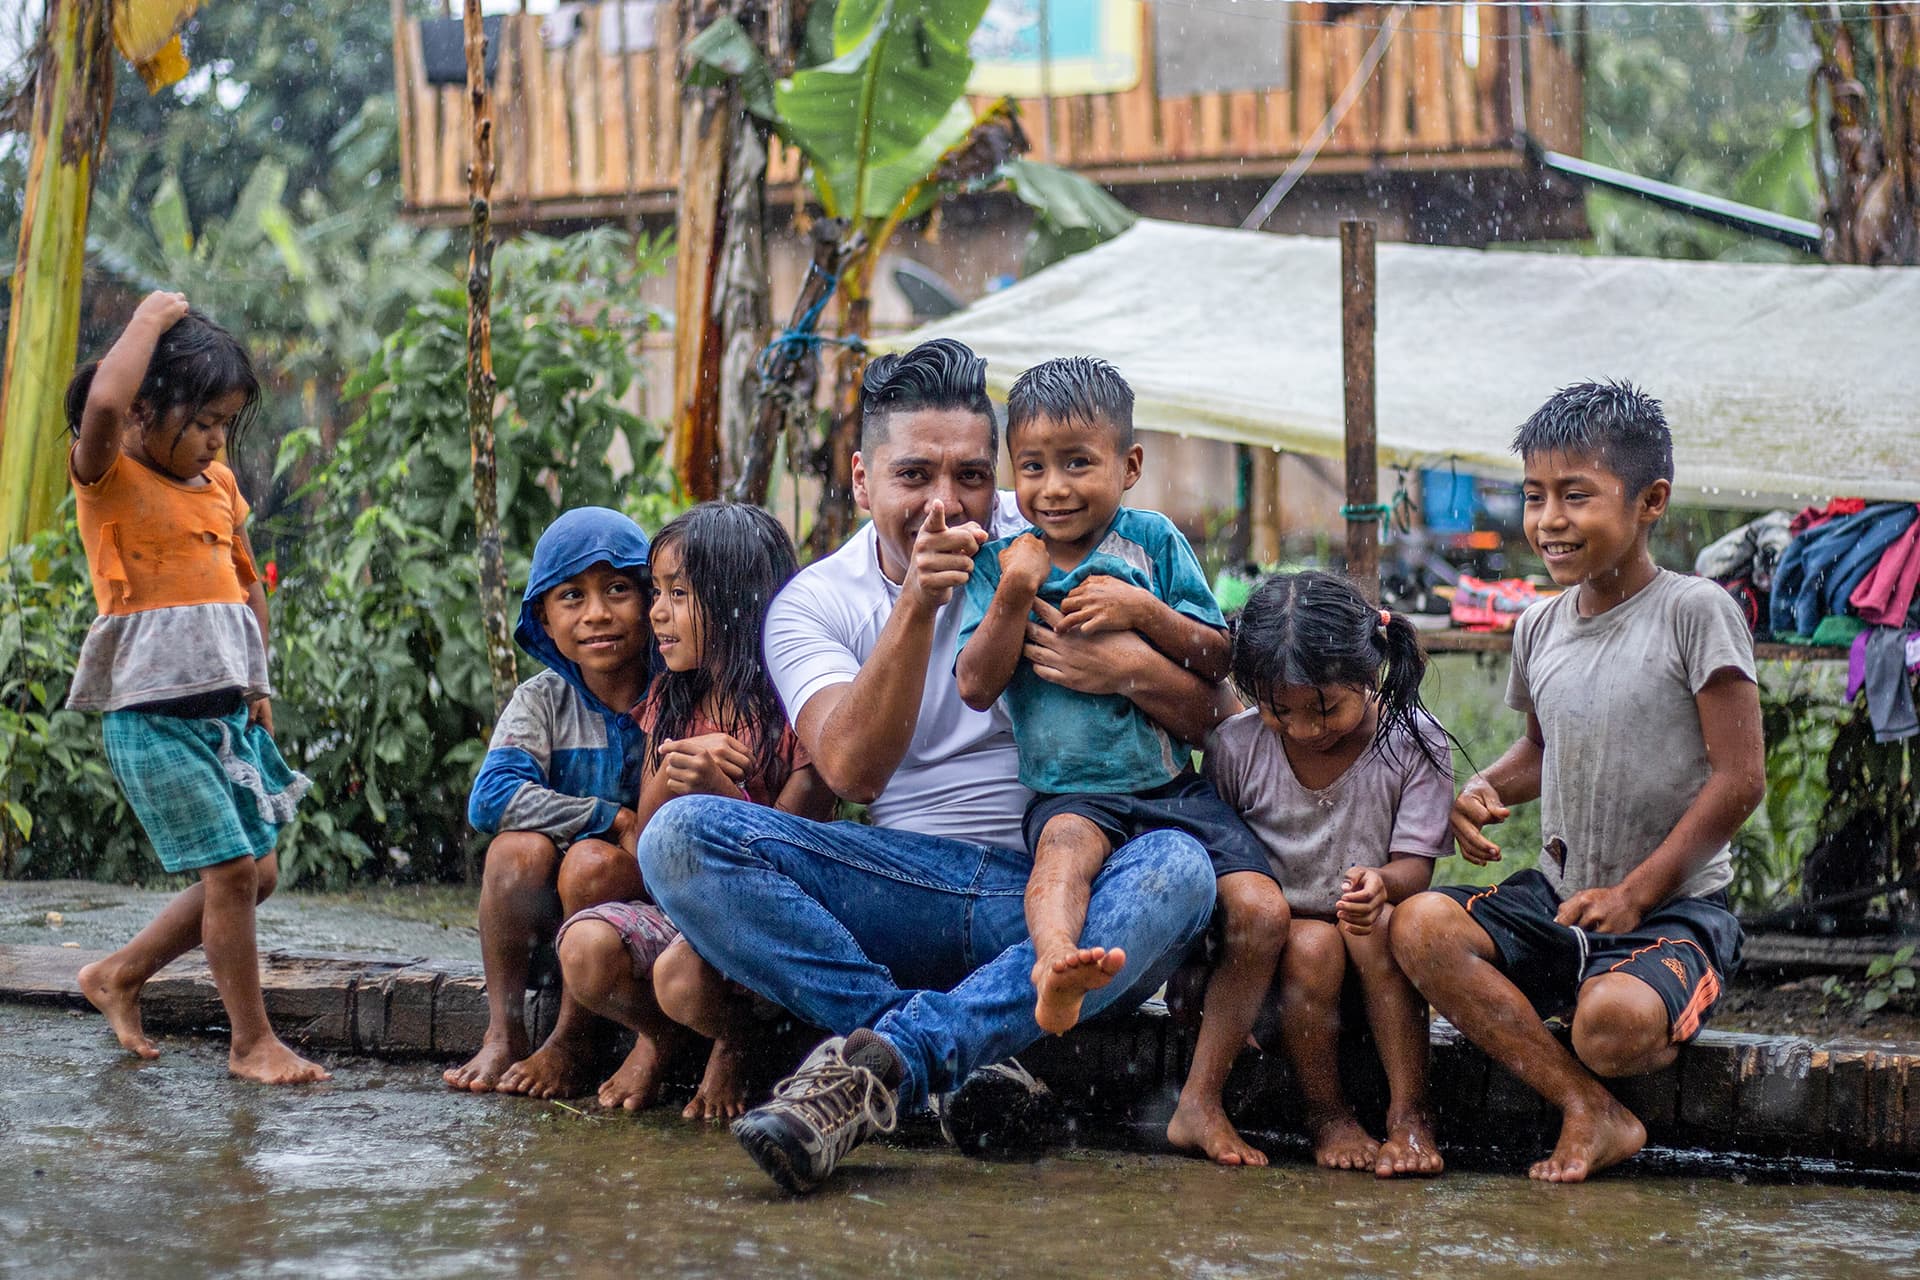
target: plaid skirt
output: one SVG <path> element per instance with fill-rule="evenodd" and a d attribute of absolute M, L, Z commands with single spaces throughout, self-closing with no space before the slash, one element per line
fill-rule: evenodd
<path fill-rule="evenodd" d="M 273 851 L 278 829 L 290 821 L 311 780 L 289 767 L 264 729 L 249 723 L 244 708 L 223 717 L 189 718 L 123 710 L 104 715 L 104 736 L 109 765 L 168 873 L 191 871 L 244 857 L 262 858 Z"/>

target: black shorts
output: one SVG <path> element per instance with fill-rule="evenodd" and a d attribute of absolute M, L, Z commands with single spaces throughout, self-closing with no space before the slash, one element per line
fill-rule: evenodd
<path fill-rule="evenodd" d="M 1631 974 L 1655 989 L 1667 1008 L 1673 1044 L 1693 1039 L 1721 996 L 1725 978 L 1738 968 L 1743 935 L 1723 893 L 1671 900 L 1648 915 L 1633 932 L 1602 935 L 1554 922 L 1561 900 L 1542 873 L 1531 868 L 1490 887 L 1445 886 L 1435 890 L 1461 903 L 1494 944 L 1501 972 L 1514 983 L 1545 1018 L 1571 1012 L 1583 982 L 1611 971 Z"/>
<path fill-rule="evenodd" d="M 1189 770 L 1165 785 L 1137 794 L 1065 793 L 1035 796 L 1023 819 L 1023 834 L 1029 853 L 1035 852 L 1041 833 L 1049 819 L 1065 813 L 1081 816 L 1100 828 L 1115 848 L 1149 831 L 1172 830 L 1193 836 L 1208 850 L 1217 878 L 1236 872 L 1254 871 L 1274 879 L 1264 846 L 1206 779 Z"/>

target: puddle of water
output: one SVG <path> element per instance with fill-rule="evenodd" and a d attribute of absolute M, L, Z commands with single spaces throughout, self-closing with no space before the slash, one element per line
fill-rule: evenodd
<path fill-rule="evenodd" d="M 115 1052 L 97 1020 L 59 1011 L 0 1006 L 0 1270 L 40 1276 L 469 1276 L 474 1274 L 885 1276 L 1097 1273 L 1103 1276 L 1304 1277 L 1333 1273 L 1521 1276 L 1551 1267 L 1559 1280 L 1593 1276 L 1920 1276 L 1920 1194 L 1839 1186 L 1750 1185 L 1691 1176 L 1612 1177 L 1583 1188 L 1541 1187 L 1509 1174 L 1464 1172 L 1425 1183 L 1385 1184 L 1287 1161 L 1268 1171 L 1225 1171 L 1178 1157 L 1080 1150 L 1022 1164 L 980 1162 L 931 1145 L 864 1146 L 825 1191 L 799 1201 L 779 1195 L 722 1130 L 689 1125 L 665 1109 L 634 1118 L 583 1118 L 544 1103 L 449 1095 L 431 1065 L 337 1062 L 332 1085 L 278 1092 L 226 1080 L 221 1044 L 171 1037 L 159 1062 L 138 1065 Z"/>

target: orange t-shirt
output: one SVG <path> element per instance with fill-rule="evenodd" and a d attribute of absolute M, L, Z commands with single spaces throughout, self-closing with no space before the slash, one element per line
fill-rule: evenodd
<path fill-rule="evenodd" d="M 188 485 L 121 453 L 95 483 L 84 484 L 74 477 L 78 521 L 99 612 L 109 616 L 187 605 L 248 603 L 249 589 L 259 577 L 240 533 L 250 510 L 229 467 L 215 461 L 205 474 L 206 485 Z"/>

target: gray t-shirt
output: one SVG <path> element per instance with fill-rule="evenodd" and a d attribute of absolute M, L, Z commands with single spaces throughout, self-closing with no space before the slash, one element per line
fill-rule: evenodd
<path fill-rule="evenodd" d="M 1654 581 L 1627 601 L 1595 617 L 1581 617 L 1574 589 L 1528 610 L 1515 626 L 1507 703 L 1538 718 L 1544 737 L 1540 869 L 1562 896 L 1619 883 L 1654 852 L 1692 804 L 1711 774 L 1695 697 L 1715 673 L 1728 668 L 1755 680 L 1751 634 L 1730 594 L 1713 582 L 1660 569 Z M 1724 888 L 1731 879 L 1730 849 L 1722 846 L 1681 888 L 1678 896 L 1699 896 Z"/>
<path fill-rule="evenodd" d="M 1248 709 L 1219 724 L 1205 742 L 1204 774 L 1261 840 L 1288 904 L 1297 914 L 1332 915 L 1340 896 L 1342 874 L 1351 866 L 1384 866 L 1396 853 L 1438 858 L 1446 852 L 1453 795 L 1450 747 L 1436 722 L 1422 716 L 1421 731 L 1445 768 L 1435 768 L 1404 729 L 1361 755 L 1340 777 L 1321 790 L 1310 790 L 1296 778 L 1279 736 L 1264 727 L 1257 709 Z"/>

